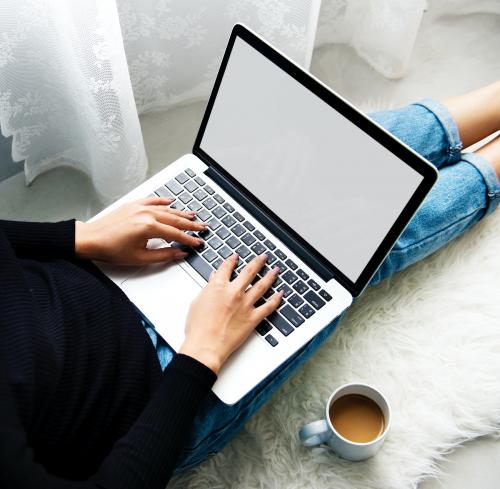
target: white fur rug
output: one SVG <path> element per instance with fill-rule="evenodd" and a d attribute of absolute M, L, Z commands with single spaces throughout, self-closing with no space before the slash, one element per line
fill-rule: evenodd
<path fill-rule="evenodd" d="M 467 440 L 486 434 L 497 434 L 500 429 L 500 249 L 500 210 L 465 235 L 428 259 L 367 291 L 355 305 L 325 346 L 281 388 L 270 401 L 220 453 L 200 466 L 172 481 L 168 489 L 300 489 L 415 489 L 421 480 L 438 473 L 438 464 L 446 454 Z M 441 97 L 461 92 L 500 78 L 500 59 L 493 45 L 499 45 L 498 17 L 470 16 L 457 20 L 444 18 L 437 22 L 425 21 L 414 55 L 413 69 L 399 82 L 384 80 L 357 58 L 351 50 L 337 47 L 315 52 L 315 72 L 351 100 L 369 110 L 403 103 L 425 96 Z M 343 461 L 322 449 L 305 449 L 298 443 L 297 434 L 300 425 L 323 416 L 325 400 L 337 385 L 352 381 L 364 381 L 379 387 L 389 398 L 393 411 L 392 430 L 381 452 L 369 461 L 357 463 Z"/>
<path fill-rule="evenodd" d="M 500 211 L 476 225 L 473 230 L 431 257 L 366 292 L 322 349 L 279 390 L 272 399 L 246 426 L 236 439 L 213 458 L 172 482 L 169 488 L 198 489 L 234 488 L 395 489 L 413 488 L 425 477 L 436 473 L 436 461 L 459 444 L 477 436 L 494 433 L 500 429 L 500 300 L 500 261 L 498 257 L 500 230 Z M 307 449 L 298 444 L 297 433 L 300 425 L 323 416 L 325 400 L 336 386 L 350 381 L 362 381 L 378 386 L 388 397 L 393 410 L 393 425 L 387 441 L 377 456 L 365 462 L 354 463 L 341 460 L 323 449 Z"/>

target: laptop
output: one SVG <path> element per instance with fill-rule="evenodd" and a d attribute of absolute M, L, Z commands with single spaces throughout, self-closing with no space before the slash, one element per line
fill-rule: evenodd
<path fill-rule="evenodd" d="M 127 201 L 154 195 L 177 198 L 171 207 L 198 211 L 197 218 L 209 224 L 209 231 L 202 235 L 206 243 L 203 249 L 192 250 L 182 263 L 153 265 L 140 268 L 100 266 L 152 323 L 157 331 L 174 350 L 178 350 L 183 342 L 185 321 L 190 304 L 225 258 L 237 251 L 240 258 L 236 274 L 256 255 L 267 253 L 269 258 L 261 274 L 278 265 L 282 272 L 264 300 L 277 290 L 285 291 L 280 308 L 259 325 L 243 346 L 231 356 L 220 372 L 212 391 L 225 403 L 233 405 L 343 312 L 363 290 L 437 179 L 437 171 L 432 165 L 245 26 L 237 24 L 233 29 L 191 154 L 184 155 L 97 215 L 94 219 Z M 164 242 L 156 240 L 150 245 L 169 246 Z"/>

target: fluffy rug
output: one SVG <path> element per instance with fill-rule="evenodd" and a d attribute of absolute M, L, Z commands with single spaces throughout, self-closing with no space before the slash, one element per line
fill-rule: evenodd
<path fill-rule="evenodd" d="M 486 219 L 461 238 L 419 264 L 368 290 L 350 311 L 344 321 L 316 356 L 287 381 L 268 404 L 250 421 L 236 439 L 213 458 L 172 482 L 169 488 L 210 489 L 222 488 L 353 489 L 396 489 L 413 488 L 424 478 L 437 472 L 436 460 L 466 440 L 485 434 L 495 433 L 500 427 L 500 391 L 498 375 L 500 371 L 500 260 L 498 255 L 500 232 L 500 211 Z M 387 441 L 377 456 L 365 462 L 353 463 L 341 460 L 323 448 L 307 449 L 298 444 L 297 433 L 300 425 L 323 416 L 325 400 L 336 386 L 350 381 L 361 381 L 375 385 L 387 395 L 393 410 L 393 425 Z"/>
<path fill-rule="evenodd" d="M 199 467 L 173 480 L 168 489 L 244 488 L 275 489 L 415 489 L 421 480 L 439 473 L 438 464 L 445 455 L 467 440 L 486 434 L 498 434 L 500 427 L 500 259 L 498 255 L 500 234 L 500 210 L 459 239 L 426 260 L 365 292 L 323 348 L 285 384 L 227 447 Z M 440 97 L 473 88 L 499 77 L 500 67 L 497 50 L 483 49 L 478 57 L 476 47 L 498 44 L 498 17 L 470 16 L 457 22 L 446 19 L 431 23 L 424 20 L 423 31 L 414 54 L 414 67 L 402 82 L 387 81 L 360 62 L 351 51 L 337 47 L 316 53 L 313 68 L 321 78 L 366 110 L 404 103 L 422 96 Z M 380 453 L 366 462 L 354 463 L 343 461 L 323 449 L 307 449 L 298 444 L 298 427 L 323 415 L 325 400 L 337 385 L 353 381 L 363 381 L 379 387 L 389 398 L 393 411 L 393 423 L 390 435 Z M 463 61 L 468 66 L 468 76 L 463 76 Z"/>

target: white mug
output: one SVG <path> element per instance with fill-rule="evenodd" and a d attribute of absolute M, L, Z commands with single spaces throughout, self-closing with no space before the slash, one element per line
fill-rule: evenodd
<path fill-rule="evenodd" d="M 308 447 L 312 446 L 325 444 L 329 447 L 339 456 L 344 459 L 354 461 L 359 461 L 364 460 L 376 454 L 384 442 L 390 427 L 391 419 L 391 414 L 389 404 L 383 395 L 376 389 L 366 384 L 354 383 L 350 383 L 342 386 L 335 390 L 330 396 L 326 406 L 326 410 L 325 419 L 312 422 L 302 427 L 299 432 L 299 437 L 303 444 Z M 330 419 L 329 413 L 331 405 L 339 398 L 351 394 L 356 394 L 364 396 L 374 401 L 381 408 L 385 422 L 383 431 L 378 437 L 371 441 L 363 443 L 355 442 L 347 439 L 338 433 L 333 426 Z"/>

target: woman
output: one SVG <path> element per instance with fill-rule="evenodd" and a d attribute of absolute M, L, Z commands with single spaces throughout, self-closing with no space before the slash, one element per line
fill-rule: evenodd
<path fill-rule="evenodd" d="M 128 264 L 138 264 L 181 259 L 186 255 L 177 249 L 147 250 L 147 238 L 160 237 L 195 246 L 200 242 L 183 231 L 200 231 L 204 226 L 192 220 L 194 215 L 167 208 L 168 200 L 157 198 L 127 204 L 92 224 L 71 221 L 51 224 L 0 222 L 0 482 L 5 488 L 164 488 L 173 471 L 193 466 L 222 447 L 297 366 L 307 359 L 337 326 L 336 320 L 233 407 L 222 404 L 210 391 L 218 371 L 232 352 L 245 340 L 259 322 L 278 306 L 283 297 L 276 293 L 265 305 L 253 307 L 278 275 L 275 269 L 246 291 L 266 257 L 256 257 L 232 283 L 229 278 L 238 258 L 233 256 L 224 262 L 192 305 L 187 319 L 185 340 L 178 354 L 174 354 L 116 286 L 100 273 L 89 259 Z M 461 154 L 462 144 L 468 146 L 500 129 L 500 82 L 442 103 L 427 100 L 401 109 L 373 114 L 373 118 L 437 166 L 440 174 L 436 185 L 374 277 L 373 284 L 432 253 L 496 208 L 500 194 L 500 141 L 498 137 L 475 153 Z"/>

